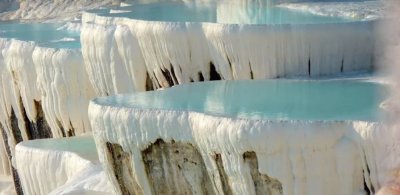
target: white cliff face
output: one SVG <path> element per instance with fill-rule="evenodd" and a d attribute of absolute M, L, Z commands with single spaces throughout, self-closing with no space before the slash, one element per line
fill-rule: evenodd
<path fill-rule="evenodd" d="M 136 91 L 142 91 L 146 89 L 168 87 L 193 81 L 220 79 L 229 80 L 252 79 L 263 79 L 298 76 L 310 76 L 314 77 L 352 71 L 367 71 L 373 69 L 374 39 L 374 22 L 356 22 L 333 24 L 263 25 L 231 25 L 206 23 L 160 22 L 101 16 L 91 13 L 84 13 L 83 18 L 83 24 L 81 40 L 83 57 L 92 83 L 95 87 L 96 92 L 103 95 Z M 98 35 L 93 38 L 92 34 Z"/>
<path fill-rule="evenodd" d="M 39 102 L 46 116 L 54 137 L 60 137 L 70 130 L 76 131 L 72 134 L 81 134 L 90 131 L 90 129 L 86 115 L 86 106 L 94 94 L 83 65 L 82 58 L 79 50 L 65 49 L 48 49 L 39 47 L 35 43 L 13 40 L 3 40 L 3 62 L 4 66 L 3 77 L 3 82 L 4 88 L 3 93 L 4 109 L 8 115 L 3 117 L 5 121 L 10 117 L 12 108 L 18 120 L 18 125 L 21 131 L 23 140 L 28 140 L 27 130 L 24 124 L 26 123 L 24 113 L 29 121 L 36 122 L 38 114 L 36 110 Z"/>
<path fill-rule="evenodd" d="M 15 147 L 17 143 L 31 139 L 72 136 L 76 135 L 80 135 L 91 131 L 87 114 L 87 108 L 89 100 L 94 97 L 94 92 L 92 87 L 89 82 L 82 60 L 81 54 L 79 50 L 67 49 L 48 49 L 40 47 L 35 43 L 8 39 L 1 39 L 0 75 L 1 79 L 0 104 L 1 114 L 0 118 L 2 126 L 2 135 L 4 142 L 1 142 L 1 162 L 0 173 L 4 175 L 10 175 L 12 166 L 16 169 L 16 156 Z M 58 183 L 57 187 L 65 183 Z"/>
<path fill-rule="evenodd" d="M 32 58 L 34 62 L 38 76 L 37 78 L 38 90 L 40 91 L 43 109 L 47 120 L 53 132 L 53 137 L 61 137 L 70 136 L 67 132 L 72 130 L 71 135 L 79 135 L 85 133 L 90 132 L 90 127 L 87 116 L 87 109 L 88 101 L 94 96 L 94 92 L 90 84 L 84 67 L 82 58 L 79 50 L 65 49 L 53 49 L 36 47 L 32 54 Z"/>
<path fill-rule="evenodd" d="M 17 142 L 28 139 L 28 134 L 25 123 L 27 122 L 25 119 L 24 112 L 27 118 L 28 116 L 30 121 L 36 121 L 36 112 L 35 101 L 39 101 L 40 99 L 37 94 L 35 82 L 31 82 L 36 80 L 36 75 L 33 62 L 31 58 L 20 58 L 17 56 L 28 56 L 34 49 L 33 43 L 19 41 L 15 40 L 11 41 L 4 39 L 2 41 L 2 82 L 3 87 L 2 96 L 3 113 L 2 120 L 2 125 L 7 136 L 7 140 L 10 150 L 12 156 L 14 156 L 14 147 Z M 20 132 L 14 133 L 13 129 L 18 128 Z M 12 118 L 14 117 L 16 123 L 13 124 Z"/>
<path fill-rule="evenodd" d="M 107 194 L 114 194 L 107 190 L 107 182 L 102 175 L 99 165 L 95 165 L 67 152 L 47 150 L 38 150 L 29 146 L 20 146 L 22 150 L 15 149 L 16 143 L 34 138 L 31 123 L 39 123 L 43 114 L 50 128 L 50 137 L 61 137 L 85 134 L 91 131 L 87 115 L 87 108 L 89 100 L 95 95 L 84 67 L 80 50 L 66 49 L 54 49 L 39 47 L 36 43 L 13 40 L 2 39 L 1 78 L 2 89 L 1 94 L 1 106 L 2 112 L 1 120 L 8 146 L 13 165 L 18 170 L 24 192 L 28 194 L 46 194 L 61 187 L 65 190 L 59 190 L 55 194 L 65 193 L 100 192 Z M 9 159 L 6 151 L 2 150 L 2 161 L 1 174 L 10 175 Z M 87 178 L 87 182 L 79 184 L 81 177 Z M 89 167 L 93 171 L 79 172 Z M 21 167 L 22 162 L 30 165 Z M 38 113 L 38 105 L 42 113 Z M 38 129 L 39 133 L 46 129 Z M 34 182 L 31 178 L 37 178 Z M 17 152 L 21 156 L 16 156 Z M 54 141 L 57 143 L 62 141 Z"/>
<path fill-rule="evenodd" d="M 40 96 L 37 90 L 36 82 L 31 82 L 36 80 L 37 76 L 35 69 L 35 66 L 31 57 L 35 46 L 34 42 L 27 42 L 15 40 L 12 40 L 8 48 L 4 52 L 4 59 L 8 69 L 14 80 L 14 93 L 13 99 L 15 99 L 14 105 L 18 105 L 20 107 L 17 107 L 21 113 L 24 108 L 27 116 L 31 121 L 36 121 L 36 110 L 34 101 L 40 101 Z M 19 99 L 23 100 L 22 101 L 22 105 L 17 104 Z M 27 135 L 21 134 L 25 140 L 28 138 Z M 22 119 L 22 113 L 17 115 L 20 115 Z M 23 58 L 20 56 L 24 56 Z"/>

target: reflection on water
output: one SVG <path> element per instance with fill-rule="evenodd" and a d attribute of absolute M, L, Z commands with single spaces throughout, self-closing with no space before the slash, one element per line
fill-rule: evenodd
<path fill-rule="evenodd" d="M 386 91 L 382 85 L 376 83 L 357 81 L 303 81 L 281 80 L 254 80 L 252 81 L 226 81 L 195 83 L 173 87 L 165 90 L 153 92 L 139 93 L 132 95 L 122 96 L 118 96 L 107 99 L 99 98 L 100 103 L 115 105 L 115 101 L 121 106 L 151 109 L 186 110 L 208 113 L 208 114 L 247 118 L 289 119 L 312 120 L 357 120 L 374 121 L 379 119 L 380 112 L 379 105 L 384 99 Z"/>
<path fill-rule="evenodd" d="M 11 38 L 24 41 L 33 41 L 37 43 L 41 46 L 60 48 L 79 48 L 80 46 L 79 38 L 80 34 L 79 32 L 73 32 L 65 30 L 57 30 L 62 24 L 44 23 L 21 23 L 17 21 L 14 22 L 0 23 L 0 38 Z"/>
<path fill-rule="evenodd" d="M 135 19 L 139 19 L 153 21 L 193 22 L 206 22 L 215 23 L 238 24 L 305 24 L 324 23 L 345 22 L 352 21 L 349 19 L 314 15 L 310 13 L 300 12 L 278 7 L 268 6 L 265 1 L 247 0 L 236 0 L 232 1 L 210 1 L 206 2 L 198 1 L 188 1 L 184 2 L 176 1 L 160 1 L 149 3 L 141 3 L 126 7 L 121 8 L 118 10 L 129 11 L 128 13 L 115 13 L 110 15 L 114 16 L 127 17 Z"/>

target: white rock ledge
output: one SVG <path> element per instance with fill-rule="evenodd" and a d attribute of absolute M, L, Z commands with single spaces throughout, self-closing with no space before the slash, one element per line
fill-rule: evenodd
<path fill-rule="evenodd" d="M 308 76 L 315 77 L 355 71 L 371 71 L 378 68 L 374 60 L 376 27 L 377 20 L 336 23 L 306 24 L 284 24 L 280 25 L 262 24 L 258 25 L 248 24 L 222 24 L 218 23 L 149 21 L 132 18 L 127 16 L 109 13 L 105 10 L 83 13 L 81 38 L 82 54 L 88 72 L 89 78 L 97 94 L 108 95 L 169 87 L 174 85 L 188 83 L 192 81 L 221 79 L 226 80 L 263 79 L 299 76 Z M 245 12 L 247 7 L 242 7 Z"/>
<path fill-rule="evenodd" d="M 173 110 L 142 108 L 137 101 L 129 102 L 135 95 L 119 100 L 114 97 L 93 99 L 89 107 L 89 116 L 98 150 L 100 160 L 105 166 L 105 171 L 117 193 L 130 194 L 157 194 L 161 192 L 166 194 L 183 193 L 204 194 L 205 192 L 213 194 L 264 194 L 268 189 L 271 194 L 363 194 L 372 193 L 393 176 L 393 169 L 399 165 L 395 157 L 400 152 L 394 147 L 388 147 L 400 142 L 393 137 L 394 131 L 377 122 L 357 120 L 283 120 L 266 118 L 257 120 L 233 117 L 218 116 L 186 110 Z M 382 163 L 383 158 L 392 160 Z M 268 178 L 260 181 L 259 178 Z"/>

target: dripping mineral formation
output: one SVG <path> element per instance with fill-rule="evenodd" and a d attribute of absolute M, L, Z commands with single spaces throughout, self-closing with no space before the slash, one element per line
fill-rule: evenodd
<path fill-rule="evenodd" d="M 0 112 L 1 136 L 0 157 L 0 193 L 37 194 L 373 194 L 393 180 L 393 171 L 399 168 L 396 136 L 391 128 L 381 121 L 385 112 L 379 106 L 387 92 L 387 84 L 374 83 L 375 74 L 381 65 L 377 60 L 379 41 L 376 36 L 383 16 L 383 3 L 379 1 L 335 2 L 304 2 L 300 0 L 270 1 L 142 1 L 123 2 L 118 6 L 119 1 L 5 1 L 0 3 L 0 19 L 37 19 L 33 23 L 13 22 L 0 23 Z M 361 75 L 368 75 L 374 78 L 355 79 Z M 208 81 L 215 80 L 251 80 L 255 81 Z M 56 23 L 37 23 L 38 19 Z M 110 5 L 99 9 L 90 9 L 103 5 Z"/>

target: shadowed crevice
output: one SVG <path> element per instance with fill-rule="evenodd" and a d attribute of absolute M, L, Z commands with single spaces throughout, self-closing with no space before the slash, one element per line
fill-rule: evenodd
<path fill-rule="evenodd" d="M 309 56 L 308 63 L 308 75 L 311 76 L 311 59 Z"/>
<path fill-rule="evenodd" d="M 250 65 L 250 61 L 249 63 L 250 77 L 250 79 L 254 79 L 254 75 L 251 64 Z"/>
<path fill-rule="evenodd" d="M 169 87 L 174 86 L 175 81 L 174 81 L 173 77 L 174 78 L 173 74 L 171 74 L 171 72 L 167 69 L 161 69 L 161 71 L 165 79 L 167 80 Z M 171 66 L 172 70 L 173 72 L 173 69 Z M 167 86 L 162 86 L 165 87 Z"/>
<path fill-rule="evenodd" d="M 19 102 L 23 119 L 25 124 L 26 131 L 29 140 L 37 139 L 52 138 L 52 134 L 51 129 L 48 124 L 45 117 L 40 101 L 34 101 L 34 103 L 36 110 L 37 115 L 36 116 L 36 122 L 31 121 L 28 117 L 26 113 L 26 111 L 22 101 L 22 98 L 20 96 Z"/>
<path fill-rule="evenodd" d="M 150 77 L 148 71 L 146 74 L 146 91 L 150 91 L 154 90 L 154 86 L 155 87 Z"/>
<path fill-rule="evenodd" d="M 30 125 L 29 129 L 30 135 L 30 139 L 36 139 L 51 138 L 53 137 L 51 129 L 48 124 L 45 117 L 44 113 L 42 109 L 41 102 L 39 101 L 34 101 L 37 113 L 36 122 L 33 122 L 29 121 L 29 125 Z"/>
<path fill-rule="evenodd" d="M 229 179 L 225 172 L 222 160 L 221 154 L 215 154 L 213 157 L 217 166 L 220 179 L 221 179 L 222 189 L 224 194 L 233 194 L 231 188 L 229 181 Z"/>
<path fill-rule="evenodd" d="M 175 70 L 172 64 L 170 64 L 171 70 L 170 74 L 173 80 L 174 84 L 174 85 L 178 85 L 179 84 L 178 80 L 176 76 Z M 181 69 L 180 68 L 180 73 L 182 73 Z"/>
<path fill-rule="evenodd" d="M 365 193 L 366 191 L 366 195 L 371 195 L 375 194 L 375 190 L 373 186 L 372 185 L 370 180 L 371 179 L 367 177 L 366 179 L 365 175 L 365 171 L 366 171 L 368 176 L 370 176 L 370 169 L 368 165 L 368 163 L 365 163 L 366 169 L 367 170 L 363 170 L 363 178 L 364 184 L 363 182 L 364 188 Z M 367 179 L 368 179 L 370 184 L 370 189 L 367 184 Z M 365 154 L 364 156 L 365 160 L 364 162 L 368 162 L 367 161 Z"/>
<path fill-rule="evenodd" d="M 204 77 L 202 73 L 203 72 L 198 72 L 198 75 L 199 81 L 204 81 Z"/>
<path fill-rule="evenodd" d="M 23 141 L 22 135 L 21 134 L 21 130 L 19 128 L 18 124 L 18 120 L 15 114 L 14 109 L 11 109 L 11 115 L 9 121 L 11 125 L 11 130 L 14 138 L 17 144 L 18 143 L 19 143 Z"/>
<path fill-rule="evenodd" d="M 56 119 L 57 126 L 58 126 L 61 132 L 63 137 L 66 137 L 66 133 L 65 130 L 62 125 L 60 121 Z"/>
<path fill-rule="evenodd" d="M 230 70 L 232 70 L 232 64 L 229 58 L 227 56 L 228 65 L 229 63 Z"/>
<path fill-rule="evenodd" d="M 221 80 L 221 76 L 220 75 L 216 70 L 216 69 L 215 65 L 211 62 L 210 63 L 210 78 L 211 82 L 213 80 Z"/>
<path fill-rule="evenodd" d="M 341 65 L 340 72 L 343 73 L 344 71 L 344 58 L 343 57 L 341 61 Z"/>
<path fill-rule="evenodd" d="M 75 130 L 72 125 L 70 121 L 70 127 L 72 128 L 67 131 L 67 136 L 70 137 L 74 137 L 75 135 Z"/>

